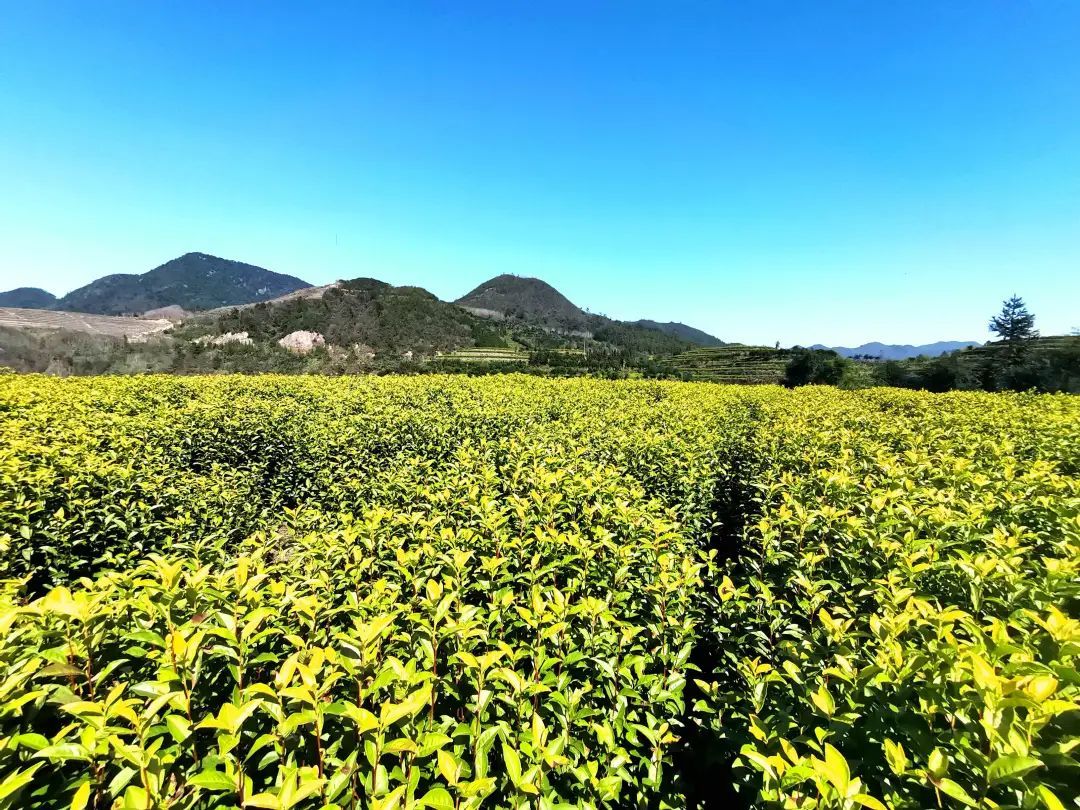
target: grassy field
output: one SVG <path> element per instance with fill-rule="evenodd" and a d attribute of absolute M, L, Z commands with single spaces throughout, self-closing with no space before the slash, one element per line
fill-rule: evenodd
<path fill-rule="evenodd" d="M 922 393 L 524 377 L 144 377 L 67 379 L 5 374 L 0 386 L 0 808 L 149 808 L 788 807 L 792 808 L 1065 807 L 1074 799 L 1080 738 L 1080 400 L 1065 396 Z"/>

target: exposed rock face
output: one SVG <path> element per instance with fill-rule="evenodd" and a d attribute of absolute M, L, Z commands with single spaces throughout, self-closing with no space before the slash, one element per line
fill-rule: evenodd
<path fill-rule="evenodd" d="M 191 313 L 177 305 L 173 304 L 144 312 L 140 317 L 144 319 L 166 319 L 172 321 L 181 321 L 191 317 Z"/>
<path fill-rule="evenodd" d="M 289 334 L 278 341 L 279 345 L 288 350 L 298 354 L 308 354 L 316 348 L 325 345 L 325 340 L 322 334 L 317 332 L 300 330 Z"/>
<path fill-rule="evenodd" d="M 219 346 L 231 343 L 247 345 L 252 345 L 253 341 L 249 336 L 248 331 L 234 333 L 230 332 L 215 336 L 203 336 L 195 340 L 196 343 Z"/>
<path fill-rule="evenodd" d="M 462 308 L 477 316 L 498 321 L 506 321 L 506 315 L 502 312 L 496 310 L 479 307 L 475 307 L 462 305 Z"/>

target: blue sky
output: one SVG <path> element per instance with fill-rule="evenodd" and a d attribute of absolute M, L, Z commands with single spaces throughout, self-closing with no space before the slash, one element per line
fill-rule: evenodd
<path fill-rule="evenodd" d="M 616 317 L 682 320 L 731 341 L 835 344 L 986 338 L 987 317 L 1013 292 L 1024 296 L 1047 335 L 1080 325 L 1080 4 L 1071 0 L 957 0 L 950 2 L 472 2 L 280 3 L 52 2 L 4 3 L 0 43 L 0 288 L 33 284 L 60 294 L 108 272 L 142 272 L 186 251 L 203 251 L 298 275 L 316 284 L 355 275 L 420 285 L 449 300 L 502 271 L 542 277 L 582 306 Z"/>

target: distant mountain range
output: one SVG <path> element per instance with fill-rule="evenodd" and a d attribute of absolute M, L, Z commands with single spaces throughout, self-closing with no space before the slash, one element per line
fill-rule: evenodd
<path fill-rule="evenodd" d="M 542 279 L 503 274 L 490 278 L 451 304 L 418 287 L 396 287 L 374 279 L 356 279 L 315 288 L 304 280 L 244 263 L 193 251 L 142 274 L 119 274 L 102 277 L 59 298 L 40 288 L 24 287 L 0 293 L 0 307 L 77 312 L 104 315 L 141 315 L 187 321 L 187 332 L 249 332 L 253 339 L 271 341 L 297 329 L 320 332 L 332 345 L 364 345 L 383 352 L 435 352 L 472 346 L 544 349 L 576 346 L 589 341 L 638 355 L 672 355 L 690 348 L 725 346 L 719 338 L 683 323 L 648 320 L 620 321 L 584 310 Z M 944 341 L 922 345 L 899 345 L 874 342 L 855 347 L 826 347 L 844 356 L 868 356 L 889 360 L 906 359 L 922 355 L 933 357 L 979 344 L 973 341 Z"/>
<path fill-rule="evenodd" d="M 176 306 L 189 311 L 268 300 L 311 286 L 305 281 L 248 264 L 199 253 L 188 253 L 142 274 L 117 274 L 102 277 L 59 298 L 38 288 L 24 288 L 0 293 L 0 306 L 37 308 L 110 315 L 140 314 L 163 307 Z"/>
<path fill-rule="evenodd" d="M 920 345 L 885 344 L 878 342 L 871 342 L 855 347 L 827 347 L 820 344 L 816 344 L 809 348 L 832 350 L 845 357 L 866 356 L 878 358 L 885 360 L 899 360 L 908 359 L 920 356 L 935 357 L 969 347 L 982 345 L 974 341 L 942 341 L 933 343 Z"/>
<path fill-rule="evenodd" d="M 411 352 L 427 355 L 465 348 L 520 349 L 542 352 L 597 344 L 633 355 L 672 355 L 701 344 L 672 333 L 668 327 L 704 334 L 680 324 L 656 328 L 614 320 L 582 311 L 551 286 L 538 279 L 502 275 L 485 282 L 454 303 L 444 302 L 423 288 L 406 286 L 396 287 L 375 279 L 360 278 L 293 293 L 271 301 L 242 307 L 224 308 L 192 316 L 177 334 L 197 338 L 245 333 L 255 342 L 270 343 L 294 331 L 319 332 L 329 345 L 358 348 L 381 356 Z"/>
<path fill-rule="evenodd" d="M 302 279 L 202 253 L 189 253 L 144 273 L 105 276 L 59 298 L 39 288 L 21 288 L 0 294 L 0 306 L 26 310 L 7 319 L 12 328 L 76 328 L 49 313 L 58 311 L 108 315 L 137 315 L 183 322 L 171 334 L 185 340 L 246 332 L 254 343 L 270 345 L 295 331 L 318 332 L 332 347 L 360 347 L 386 356 L 414 352 L 426 355 L 469 347 L 519 349 L 542 352 L 589 345 L 620 351 L 636 357 L 673 355 L 696 346 L 719 345 L 719 339 L 680 323 L 624 322 L 583 311 L 543 280 L 503 274 L 488 280 L 454 303 L 443 301 L 423 288 L 393 285 L 366 277 L 315 288 Z"/>

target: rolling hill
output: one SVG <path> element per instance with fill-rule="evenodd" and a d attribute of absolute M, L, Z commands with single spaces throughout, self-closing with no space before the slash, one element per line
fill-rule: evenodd
<path fill-rule="evenodd" d="M 454 303 L 482 316 L 500 315 L 512 319 L 517 318 L 534 324 L 567 331 L 583 331 L 589 328 L 589 316 L 553 287 L 540 279 L 503 274 L 486 281 Z"/>
<path fill-rule="evenodd" d="M 0 307 L 37 309 L 41 310 L 53 308 L 57 300 L 53 294 L 39 288 L 29 287 L 22 287 L 0 293 Z"/>
<path fill-rule="evenodd" d="M 319 332 L 329 345 L 344 348 L 359 346 L 380 356 L 399 356 L 408 352 L 426 356 L 472 348 L 519 351 L 548 351 L 588 344 L 593 351 L 620 352 L 631 357 L 670 356 L 699 344 L 661 330 L 584 313 L 544 281 L 502 275 L 485 283 L 456 303 L 447 303 L 420 287 L 394 286 L 375 279 L 361 278 L 297 291 L 267 302 L 212 310 L 193 317 L 176 334 L 197 337 L 245 332 L 253 341 L 270 344 L 295 331 Z"/>
<path fill-rule="evenodd" d="M 328 344 L 344 348 L 360 346 L 380 354 L 429 353 L 473 346 L 483 342 L 491 331 L 489 323 L 463 309 L 442 301 L 423 288 L 406 286 L 396 287 L 376 279 L 359 278 L 326 286 L 318 296 L 290 294 L 269 302 L 205 313 L 190 320 L 176 333 L 182 336 L 246 332 L 255 342 L 272 343 L 295 331 L 319 332 Z"/>
<path fill-rule="evenodd" d="M 587 336 L 608 344 L 643 354 L 673 354 L 695 346 L 723 345 L 714 336 L 680 323 L 661 323 L 649 320 L 641 320 L 634 322 L 620 321 L 584 311 L 549 284 L 539 279 L 503 274 L 486 281 L 454 303 L 476 315 L 513 324 L 518 322 L 572 336 Z"/>
<path fill-rule="evenodd" d="M 61 297 L 50 308 L 74 312 L 112 315 L 135 314 L 174 305 L 190 311 L 268 300 L 311 286 L 305 281 L 248 264 L 199 253 L 188 253 L 142 274 L 119 274 L 102 277 Z"/>
<path fill-rule="evenodd" d="M 725 345 L 723 341 L 710 334 L 703 331 L 679 322 L 669 322 L 663 323 L 642 319 L 633 323 L 641 327 L 660 331 L 673 336 L 705 347 Z"/>

